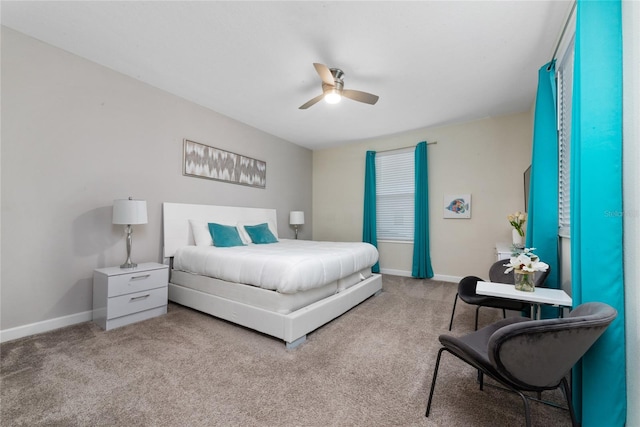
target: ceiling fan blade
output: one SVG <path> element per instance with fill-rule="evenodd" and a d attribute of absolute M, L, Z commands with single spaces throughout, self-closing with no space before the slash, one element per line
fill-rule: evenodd
<path fill-rule="evenodd" d="M 325 94 L 318 95 L 320 96 L 315 97 L 298 108 L 300 109 L 306 109 L 323 99 L 324 95 Z"/>
<path fill-rule="evenodd" d="M 318 63 L 313 63 L 314 67 L 324 83 L 328 85 L 333 86 L 335 85 L 335 83 L 333 75 L 330 70 L 326 65 Z"/>
<path fill-rule="evenodd" d="M 373 105 L 378 101 L 379 97 L 376 95 L 360 91 L 354 90 L 346 90 L 346 89 L 342 91 L 342 95 L 350 99 L 361 102 Z"/>

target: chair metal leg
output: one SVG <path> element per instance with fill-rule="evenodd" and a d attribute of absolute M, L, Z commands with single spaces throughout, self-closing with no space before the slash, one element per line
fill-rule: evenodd
<path fill-rule="evenodd" d="M 477 306 L 476 310 L 475 319 L 475 329 L 473 330 L 477 331 L 478 327 L 478 322 L 479 310 L 481 306 Z"/>
<path fill-rule="evenodd" d="M 526 427 L 531 427 L 531 418 L 530 409 L 527 398 L 523 393 L 514 389 L 515 392 L 519 394 L 523 402 L 525 410 L 525 423 Z"/>
<path fill-rule="evenodd" d="M 576 419 L 574 410 L 572 402 L 572 396 L 570 388 L 567 381 L 566 377 L 562 379 L 561 384 L 565 397 L 567 401 L 569 413 L 570 413 L 571 421 L 573 427 L 579 427 L 579 424 Z"/>
<path fill-rule="evenodd" d="M 457 292 L 454 301 L 454 303 L 451 316 L 449 327 L 449 331 L 451 331 L 454 317 L 455 310 L 458 298 L 458 294 Z"/>
<path fill-rule="evenodd" d="M 439 365 L 442 353 L 447 348 L 443 347 L 439 350 L 437 357 L 436 363 L 432 380 L 432 382 L 429 394 L 428 402 L 425 414 L 425 417 L 428 417 L 429 415 L 432 402 L 432 399 L 435 387 L 437 375 L 439 367 Z"/>

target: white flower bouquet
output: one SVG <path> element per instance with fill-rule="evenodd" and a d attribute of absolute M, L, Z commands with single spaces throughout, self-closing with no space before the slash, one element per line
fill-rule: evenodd
<path fill-rule="evenodd" d="M 525 236 L 524 231 L 522 228 L 527 218 L 527 214 L 518 211 L 513 214 L 508 214 L 507 218 L 509 222 L 514 228 L 520 236 Z"/>
<path fill-rule="evenodd" d="M 525 248 L 523 252 L 515 256 L 512 256 L 509 263 L 503 265 L 506 267 L 505 274 L 514 271 L 514 283 L 517 290 L 527 291 L 531 292 L 535 291 L 534 276 L 535 272 L 540 271 L 544 272 L 548 270 L 549 265 L 540 261 L 539 257 L 533 253 L 534 248 Z"/>
<path fill-rule="evenodd" d="M 533 273 L 537 271 L 547 271 L 549 265 L 540 261 L 539 257 L 532 252 L 536 248 L 525 248 L 524 251 L 516 256 L 511 257 L 509 263 L 503 265 L 506 267 L 505 274 L 515 270 Z"/>

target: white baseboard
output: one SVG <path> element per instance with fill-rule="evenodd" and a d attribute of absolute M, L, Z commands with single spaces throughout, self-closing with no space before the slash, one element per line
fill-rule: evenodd
<path fill-rule="evenodd" d="M 392 269 L 381 269 L 381 274 L 387 274 L 396 276 L 407 277 L 412 277 L 411 271 L 398 270 Z M 462 279 L 462 277 L 446 275 L 434 274 L 431 280 L 443 281 L 457 283 Z"/>
<path fill-rule="evenodd" d="M 380 270 L 381 274 L 386 274 L 403 277 L 412 277 L 411 275 L 411 271 L 398 270 L 392 269 L 384 269 L 384 268 Z"/>
<path fill-rule="evenodd" d="M 57 318 L 47 320 L 0 331 L 0 343 L 17 339 L 32 335 L 50 331 L 64 327 L 92 320 L 92 310 L 83 312 Z"/>
<path fill-rule="evenodd" d="M 455 283 L 459 283 L 462 278 L 458 276 L 444 275 L 435 274 L 432 280 L 437 280 L 442 281 Z"/>

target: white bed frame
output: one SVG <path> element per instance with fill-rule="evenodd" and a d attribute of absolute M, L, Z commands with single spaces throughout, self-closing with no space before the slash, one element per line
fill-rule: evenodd
<path fill-rule="evenodd" d="M 370 277 L 345 290 L 288 314 L 282 314 L 201 292 L 169 282 L 169 300 L 180 304 L 284 340 L 288 348 L 295 348 L 306 340 L 306 334 L 329 322 L 373 295 L 382 292 L 382 282 L 380 274 L 372 274 Z M 170 203 L 163 203 L 164 260 L 169 266 L 177 248 L 188 245 L 195 245 L 189 223 L 189 219 L 211 222 L 229 223 L 246 222 L 270 222 L 277 226 L 276 210 L 271 209 Z"/>

